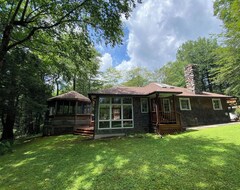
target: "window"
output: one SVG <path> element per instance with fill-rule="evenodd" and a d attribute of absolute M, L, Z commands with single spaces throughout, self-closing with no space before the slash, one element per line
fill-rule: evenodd
<path fill-rule="evenodd" d="M 77 114 L 87 114 L 91 113 L 91 106 L 88 104 L 81 102 L 79 102 L 77 108 Z"/>
<path fill-rule="evenodd" d="M 188 98 L 179 98 L 180 105 L 180 109 L 183 110 L 191 110 L 191 108 L 190 99 Z"/>
<path fill-rule="evenodd" d="M 133 117 L 132 98 L 112 97 L 113 98 L 107 97 L 100 97 L 99 100 L 99 119 L 98 128 L 101 129 L 110 129 L 129 128 L 133 128 Z"/>
<path fill-rule="evenodd" d="M 221 101 L 220 99 L 212 99 L 213 109 L 216 110 L 222 110 L 222 106 Z"/>
<path fill-rule="evenodd" d="M 164 112 L 171 112 L 170 101 L 169 99 L 163 99 L 163 108 Z"/>
<path fill-rule="evenodd" d="M 141 98 L 141 112 L 144 113 L 148 113 L 148 99 L 146 98 Z"/>

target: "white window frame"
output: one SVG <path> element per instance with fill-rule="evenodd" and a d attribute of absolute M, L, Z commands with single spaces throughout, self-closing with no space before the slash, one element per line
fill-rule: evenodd
<path fill-rule="evenodd" d="M 149 113 L 148 99 L 149 98 L 141 98 L 140 102 L 141 100 L 141 113 Z M 146 101 L 147 103 L 147 110 L 145 111 L 143 111 L 143 102 Z"/>
<path fill-rule="evenodd" d="M 216 110 L 222 110 L 223 108 L 222 107 L 222 103 L 220 98 L 213 98 L 212 101 L 213 109 Z M 219 108 L 216 108 L 214 102 L 214 101 L 218 101 L 219 103 Z"/>
<path fill-rule="evenodd" d="M 113 130 L 122 129 L 127 129 L 134 128 L 134 116 L 133 103 L 133 99 L 130 97 L 116 97 L 121 99 L 121 103 L 120 104 L 116 104 L 112 103 L 112 98 L 117 98 L 115 97 L 99 97 L 99 99 L 102 98 L 108 98 L 110 99 L 110 103 L 108 104 L 109 103 L 100 104 L 99 100 L 98 103 L 98 130 L 110 130 L 115 129 Z M 109 119 L 100 120 L 100 105 L 108 105 L 110 108 L 109 113 L 110 115 Z M 113 120 L 112 117 L 112 105 L 121 105 L 121 119 L 117 120 Z M 123 106 L 126 105 L 131 105 L 132 113 L 132 119 L 124 119 L 123 116 Z M 104 122 L 108 122 L 110 123 L 109 128 L 99 128 L 99 125 L 101 121 Z M 112 128 L 112 121 L 121 121 L 121 127 L 116 128 Z M 132 123 L 132 127 L 123 127 L 124 120 L 125 121 L 131 121 Z M 123 103 L 123 98 L 131 98 L 131 104 Z"/>
<path fill-rule="evenodd" d="M 191 105 L 190 98 L 179 98 L 180 110 L 189 111 L 191 110 Z M 187 100 L 189 105 L 189 109 L 183 108 L 182 106 L 182 102 L 180 101 L 185 100 L 186 101 Z"/>
<path fill-rule="evenodd" d="M 167 98 L 163 99 L 162 105 L 163 107 L 163 111 L 166 113 L 170 113 L 171 111 L 171 106 L 170 99 L 165 99 Z M 167 105 L 168 103 L 169 111 L 166 111 L 165 108 L 164 104 L 166 104 L 163 102 L 168 102 Z"/>

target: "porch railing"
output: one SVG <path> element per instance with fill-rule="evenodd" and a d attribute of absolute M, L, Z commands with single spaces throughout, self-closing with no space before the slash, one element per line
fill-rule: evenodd
<path fill-rule="evenodd" d="M 152 112 L 152 122 L 160 124 L 177 124 L 181 125 L 181 117 L 179 112 L 165 112 L 159 111 L 161 112 L 156 113 L 158 112 Z"/>

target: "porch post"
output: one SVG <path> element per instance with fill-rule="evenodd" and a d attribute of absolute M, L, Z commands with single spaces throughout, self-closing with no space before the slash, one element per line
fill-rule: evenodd
<path fill-rule="evenodd" d="M 74 130 L 75 130 L 77 118 L 77 111 L 78 105 L 78 101 L 76 101 L 75 104 L 74 117 Z"/>
<path fill-rule="evenodd" d="M 57 115 L 57 101 L 55 101 L 55 108 L 53 116 L 54 114 L 54 116 Z"/>
<path fill-rule="evenodd" d="M 181 124 L 180 118 L 181 120 L 180 115 L 178 115 L 176 108 L 176 97 L 177 96 L 173 95 L 173 103 L 174 111 L 174 115 L 176 119 L 176 124 L 182 125 Z"/>
<path fill-rule="evenodd" d="M 174 112 L 176 112 L 176 108 L 175 99 L 175 95 L 172 95 L 173 103 Z"/>
<path fill-rule="evenodd" d="M 155 103 L 156 109 L 156 125 L 160 124 L 159 123 L 159 104 L 158 99 L 159 95 L 160 94 L 156 93 Z"/>
<path fill-rule="evenodd" d="M 173 93 L 172 97 L 173 101 L 174 115 L 174 116 L 176 120 L 176 124 L 178 121 L 177 115 L 176 108 L 175 95 Z"/>

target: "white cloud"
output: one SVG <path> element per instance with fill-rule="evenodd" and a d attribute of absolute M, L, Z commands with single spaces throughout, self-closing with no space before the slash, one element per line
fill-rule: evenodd
<path fill-rule="evenodd" d="M 117 65 L 115 68 L 120 71 L 124 71 L 122 72 L 128 71 L 135 67 L 137 65 L 132 64 L 134 63 L 129 61 L 123 60 L 121 64 Z"/>
<path fill-rule="evenodd" d="M 105 53 L 101 58 L 100 56 L 100 69 L 99 70 L 103 72 L 107 70 L 108 68 L 112 67 L 112 57 L 109 53 Z"/>
<path fill-rule="evenodd" d="M 124 60 L 121 64 L 116 67 L 119 69 L 124 68 L 122 69 L 130 68 L 134 66 L 144 66 L 148 68 L 159 68 L 169 61 L 174 61 L 177 49 L 184 42 L 188 40 L 195 40 L 199 37 L 209 37 L 209 34 L 219 33 L 221 22 L 213 16 L 213 2 L 206 0 L 166 0 L 162 1 L 156 0 L 145 0 L 144 3 L 137 6 L 129 20 L 125 21 L 127 28 L 128 26 L 129 34 L 127 44 L 127 52 L 130 60 Z"/>

